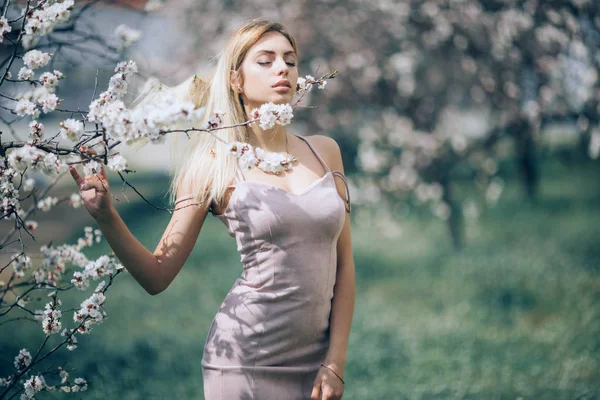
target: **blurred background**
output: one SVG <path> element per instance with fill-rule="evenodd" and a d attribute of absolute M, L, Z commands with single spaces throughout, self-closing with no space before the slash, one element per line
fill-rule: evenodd
<path fill-rule="evenodd" d="M 311 90 L 303 103 L 317 108 L 298 108 L 289 132 L 304 135 L 328 135 L 341 146 L 345 171 L 351 184 L 352 232 L 357 281 L 356 304 L 345 372 L 345 399 L 595 399 L 600 397 L 600 90 L 600 3 L 594 0 L 548 1 L 516 0 L 374 1 L 201 1 L 167 1 L 161 9 L 147 15 L 144 1 L 95 3 L 84 23 L 109 36 L 120 23 L 140 31 L 142 36 L 120 59 L 134 59 L 141 69 L 137 84 L 151 75 L 172 86 L 195 73 L 207 71 L 229 35 L 247 19 L 262 17 L 281 21 L 295 37 L 299 45 L 300 75 L 320 76 L 337 69 L 338 75 L 323 91 Z M 77 351 L 56 353 L 52 362 L 76 369 L 73 375 L 86 378 L 91 386 L 80 398 L 96 399 L 202 398 L 201 354 L 211 320 L 241 269 L 238 253 L 223 224 L 209 215 L 190 258 L 170 288 L 151 298 L 128 274 L 119 276 L 107 293 L 107 320 L 80 339 Z M 58 90 L 66 108 L 86 108 L 91 100 L 97 71 L 101 88 L 105 87 L 116 61 L 90 51 L 56 60 L 67 77 Z M 151 203 L 165 207 L 170 165 L 167 143 L 136 150 L 119 147 L 136 173 L 127 178 Z M 150 206 L 114 175 L 110 176 L 118 211 L 136 238 L 153 252 L 171 215 Z M 34 252 L 44 243 L 74 243 L 94 221 L 84 209 L 73 209 L 64 204 L 50 213 L 39 212 L 36 241 L 29 245 Z M 44 337 L 39 325 L 29 323 L 15 331 L 0 326 L 0 376 L 9 375 L 14 356 L 23 347 L 35 349 Z M 77 190 L 67 173 L 54 193 L 67 195 Z M 90 260 L 111 250 L 104 242 L 86 253 Z M 71 291 L 64 294 L 76 306 L 84 297 Z M 61 122 L 48 115 L 46 127 Z M 11 225 L 0 221 L 3 232 Z"/>

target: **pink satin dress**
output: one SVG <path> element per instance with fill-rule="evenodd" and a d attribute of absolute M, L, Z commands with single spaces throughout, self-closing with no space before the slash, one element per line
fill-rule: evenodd
<path fill-rule="evenodd" d="M 242 272 L 223 301 L 211 325 L 205 342 L 202 362 L 205 400 L 281 400 L 309 400 L 315 378 L 328 349 L 330 316 L 337 262 L 336 245 L 350 207 L 350 197 L 346 177 L 339 171 L 332 171 L 308 140 L 301 136 L 295 135 L 304 140 L 327 172 L 300 193 L 293 193 L 270 184 L 246 180 L 241 170 L 227 206 L 222 214 L 213 214 L 227 226 L 229 235 L 235 238 L 242 265 Z M 339 197 L 334 176 L 340 176 L 346 188 L 346 200 Z"/>

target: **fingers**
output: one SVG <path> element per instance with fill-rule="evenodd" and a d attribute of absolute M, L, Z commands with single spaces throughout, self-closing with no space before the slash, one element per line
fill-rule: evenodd
<path fill-rule="evenodd" d="M 107 190 L 106 184 L 101 180 L 96 177 L 93 176 L 86 178 L 84 183 L 86 187 L 79 186 L 81 190 L 85 190 L 96 189 L 97 192 L 106 192 Z"/>
<path fill-rule="evenodd" d="M 97 153 L 94 149 L 81 145 L 79 148 L 81 152 L 92 155 L 97 155 Z M 100 175 L 104 178 L 108 180 L 103 164 L 100 164 Z"/>
<path fill-rule="evenodd" d="M 336 393 L 332 387 L 325 385 L 322 391 L 322 400 L 337 400 L 341 398 L 341 396 Z"/>
<path fill-rule="evenodd" d="M 320 380 L 316 380 L 312 390 L 310 400 L 321 400 L 321 384 Z"/>
<path fill-rule="evenodd" d="M 69 166 L 69 171 L 71 175 L 74 179 L 78 187 L 82 187 L 81 186 L 84 182 L 84 180 L 78 172 L 74 166 Z"/>
<path fill-rule="evenodd" d="M 337 376 L 331 377 L 328 369 L 321 369 L 314 381 L 313 390 L 311 394 L 311 400 L 341 400 L 344 389 L 343 384 Z"/>
<path fill-rule="evenodd" d="M 97 176 L 90 176 L 83 178 L 78 172 L 74 166 L 69 166 L 69 171 L 71 175 L 74 179 L 77 185 L 80 190 L 88 190 L 94 187 L 98 191 L 107 191 L 106 185 L 104 181 L 100 180 Z"/>
<path fill-rule="evenodd" d="M 83 153 L 94 155 L 98 154 L 97 153 L 94 149 L 81 145 L 79 148 L 79 150 Z"/>

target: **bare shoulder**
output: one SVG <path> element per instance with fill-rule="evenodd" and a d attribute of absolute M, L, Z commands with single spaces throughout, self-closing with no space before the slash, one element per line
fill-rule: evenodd
<path fill-rule="evenodd" d="M 333 138 L 323 135 L 314 135 L 309 138 L 310 143 L 322 157 L 331 171 L 337 171 L 341 173 L 341 176 L 334 174 L 336 178 L 336 188 L 341 198 L 347 202 L 346 210 L 349 214 L 350 210 L 350 197 L 348 185 L 344 171 L 340 148 L 337 142 Z"/>
<path fill-rule="evenodd" d="M 307 138 L 323 158 L 328 165 L 330 169 L 339 171 L 344 172 L 343 167 L 340 147 L 336 141 L 332 138 L 328 136 L 322 135 L 312 135 L 307 137 Z"/>

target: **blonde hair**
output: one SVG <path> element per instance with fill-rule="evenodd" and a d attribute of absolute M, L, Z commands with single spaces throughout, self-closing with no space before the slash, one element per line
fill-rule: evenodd
<path fill-rule="evenodd" d="M 196 73 L 175 87 L 168 87 L 155 79 L 147 81 L 141 95 L 134 101 L 138 107 L 146 103 L 163 91 L 173 94 L 183 100 L 192 101 L 197 108 L 205 107 L 204 116 L 195 127 L 205 127 L 213 111 L 219 110 L 223 112 L 223 125 L 238 124 L 248 120 L 241 95 L 236 93 L 231 86 L 231 70 L 238 71 L 250 48 L 264 35 L 269 32 L 278 32 L 285 36 L 297 53 L 296 41 L 280 23 L 262 19 L 255 19 L 247 22 L 240 27 L 229 37 L 224 48 L 213 60 L 217 60 L 216 65 L 203 80 Z M 180 138 L 181 133 L 172 133 L 171 158 L 175 166 L 168 194 L 170 204 L 174 204 L 179 186 L 186 188 L 182 195 L 193 195 L 196 202 L 202 205 L 214 203 L 221 204 L 229 185 L 235 177 L 238 159 L 228 154 L 225 142 L 246 141 L 248 126 L 242 126 L 206 132 L 188 132 L 189 138 Z M 240 82 L 244 81 L 240 71 Z M 209 153 L 214 149 L 214 157 Z M 223 142 L 213 136 L 219 137 Z M 181 139 L 185 141 L 182 146 Z"/>

